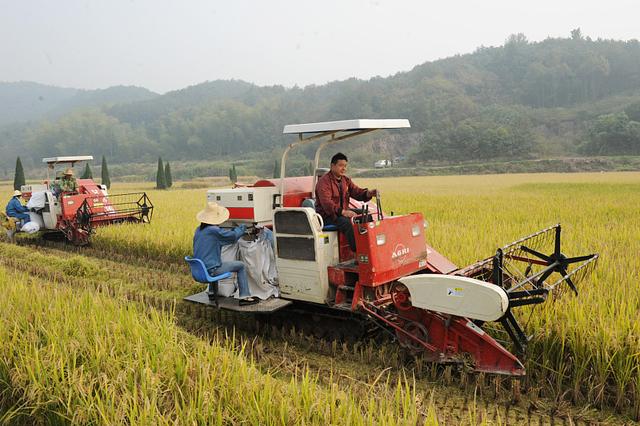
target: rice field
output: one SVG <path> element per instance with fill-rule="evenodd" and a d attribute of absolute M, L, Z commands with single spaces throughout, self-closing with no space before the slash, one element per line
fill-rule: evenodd
<path fill-rule="evenodd" d="M 84 423 L 118 423 L 125 419 L 137 419 L 134 423 L 255 423 L 257 418 L 266 419 L 260 424 L 433 424 L 446 421 L 436 393 L 423 394 L 408 368 L 405 380 L 376 381 L 375 392 L 364 392 L 357 386 L 328 381 L 303 373 L 281 377 L 265 374 L 233 339 L 207 338 L 182 331 L 176 324 L 177 301 L 194 289 L 181 258 L 190 253 L 196 213 L 205 203 L 205 188 L 156 191 L 147 186 L 115 184 L 112 193 L 146 189 L 156 207 L 151 226 L 121 225 L 98 230 L 91 247 L 77 251 L 80 256 L 62 260 L 33 246 L 1 248 L 0 292 L 8 296 L 0 300 L 0 355 L 0 422 L 29 417 Z M 519 316 L 532 338 L 525 363 L 529 375 L 522 388 L 531 398 L 582 407 L 590 406 L 619 413 L 614 424 L 640 418 L 640 173 L 539 174 L 357 179 L 358 185 L 379 188 L 386 213 L 422 212 L 428 222 L 427 239 L 434 248 L 460 266 L 492 255 L 497 247 L 560 221 L 563 226 L 563 252 L 571 256 L 598 252 L 601 257 L 593 274 L 579 284 L 579 298 L 567 293 Z M 507 414 L 487 416 L 473 408 L 455 420 L 467 423 L 510 423 Z M 229 373 L 202 369 L 211 362 L 228 364 Z M 0 199 L 9 201 L 10 187 L 0 186 Z M 397 370 L 397 364 L 381 356 L 381 372 L 386 361 Z M 105 266 L 106 262 L 122 263 L 122 269 Z M 82 252 L 103 260 L 86 261 Z M 221 386 L 216 377 L 223 377 L 231 386 Z M 305 401 L 305 391 L 318 396 Z M 25 258 L 32 267 L 20 267 Z"/>
<path fill-rule="evenodd" d="M 317 378 L 304 371 L 287 381 L 262 373 L 244 357 L 242 349 L 236 349 L 233 338 L 215 338 L 212 344 L 194 337 L 175 326 L 172 316 L 157 310 L 143 312 L 133 303 L 124 303 L 99 293 L 61 285 L 42 291 L 41 283 L 24 276 L 9 274 L 0 268 L 0 289 L 4 296 L 0 302 L 0 352 L 3 362 L 0 366 L 3 387 L 0 400 L 6 407 L 0 421 L 40 419 L 45 423 L 106 424 L 337 424 L 343 421 L 349 424 L 417 424 L 419 407 L 407 383 L 382 388 L 373 396 L 356 388 L 318 385 Z"/>

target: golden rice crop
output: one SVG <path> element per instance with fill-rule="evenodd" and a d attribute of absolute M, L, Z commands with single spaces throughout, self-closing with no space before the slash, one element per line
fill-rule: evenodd
<path fill-rule="evenodd" d="M 233 338 L 217 339 L 211 345 L 179 329 L 170 315 L 156 310 L 140 311 L 136 304 L 122 302 L 99 293 L 59 285 L 49 286 L 23 276 L 11 274 L 0 268 L 0 367 L 0 423 L 89 424 L 341 424 L 436 424 L 435 417 L 427 402 L 425 416 L 418 413 L 419 403 L 407 383 L 377 386 L 375 393 L 368 392 L 368 388 L 329 386 L 320 385 L 317 378 L 304 371 L 290 380 L 279 379 L 261 372 L 236 349 Z"/>
<path fill-rule="evenodd" d="M 563 251 L 570 256 L 598 252 L 602 256 L 593 274 L 579 286 L 580 295 L 576 298 L 568 293 L 536 308 L 531 315 L 523 316 L 527 333 L 533 333 L 526 361 L 531 385 L 539 384 L 544 393 L 601 406 L 614 406 L 621 410 L 634 410 L 637 417 L 640 411 L 640 291 L 638 284 L 640 272 L 640 172 L 623 173 L 540 174 L 397 178 L 357 180 L 358 185 L 381 188 L 383 205 L 387 213 L 422 212 L 429 224 L 427 239 L 434 248 L 461 266 L 492 255 L 497 247 L 559 221 L 563 224 Z M 203 207 L 206 195 L 204 188 L 163 191 L 148 190 L 156 208 L 152 224 L 148 226 L 125 225 L 100 229 L 94 239 L 94 247 L 110 252 L 180 263 L 183 256 L 190 253 L 196 212 Z M 1 192 L 8 195 L 8 188 Z"/>
<path fill-rule="evenodd" d="M 598 252 L 601 256 L 595 272 L 579 286 L 580 295 L 576 298 L 569 294 L 536 308 L 531 315 L 521 316 L 528 324 L 527 331 L 534 334 L 528 349 L 527 370 L 534 380 L 554 384 L 548 390 L 559 396 L 568 391 L 573 400 L 633 409 L 638 413 L 640 392 L 640 289 L 637 285 L 640 272 L 640 173 L 595 173 L 591 174 L 496 175 L 492 176 L 388 179 L 369 183 L 382 188 L 385 207 L 399 213 L 422 212 L 430 224 L 426 237 L 432 246 L 459 265 L 465 265 L 494 253 L 496 248 L 519 237 L 558 222 L 563 223 L 563 251 L 570 256 Z"/>

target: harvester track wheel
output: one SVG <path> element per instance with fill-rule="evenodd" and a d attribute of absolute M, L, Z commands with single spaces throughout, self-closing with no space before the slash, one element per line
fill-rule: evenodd
<path fill-rule="evenodd" d="M 391 298 L 396 308 L 400 311 L 409 311 L 412 307 L 410 294 L 408 288 L 403 284 L 399 282 L 394 282 L 390 289 Z"/>
<path fill-rule="evenodd" d="M 384 297 L 389 293 L 389 285 L 387 284 L 383 284 L 385 285 L 381 285 L 374 288 L 374 295 L 376 300 L 382 299 Z"/>
<path fill-rule="evenodd" d="M 428 343 L 429 336 L 427 328 L 423 324 L 413 321 L 407 321 L 402 328 L 404 332 L 396 330 L 396 334 L 400 345 L 414 354 L 425 350 L 424 346 L 414 339 L 408 336 L 405 332 L 422 342 Z"/>

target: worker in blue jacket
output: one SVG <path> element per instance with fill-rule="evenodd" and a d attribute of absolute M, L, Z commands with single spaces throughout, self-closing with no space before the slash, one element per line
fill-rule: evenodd
<path fill-rule="evenodd" d="M 239 290 L 239 305 L 251 305 L 259 302 L 259 298 L 251 297 L 244 263 L 240 261 L 221 262 L 221 250 L 223 246 L 237 242 L 244 233 L 246 229 L 244 225 L 240 225 L 230 230 L 221 228 L 217 226 L 229 218 L 229 210 L 211 201 L 196 217 L 200 224 L 196 229 L 193 240 L 193 257 L 202 260 L 210 275 L 218 275 L 228 272 L 236 272 Z"/>
<path fill-rule="evenodd" d="M 21 191 L 15 190 L 11 199 L 8 203 L 5 211 L 7 216 L 16 218 L 21 220 L 22 224 L 26 224 L 30 221 L 30 217 L 28 213 L 28 208 L 20 203 L 20 198 L 22 195 Z"/>

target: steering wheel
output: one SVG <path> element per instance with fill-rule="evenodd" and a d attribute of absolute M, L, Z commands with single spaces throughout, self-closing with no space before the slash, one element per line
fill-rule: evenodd
<path fill-rule="evenodd" d="M 369 214 L 369 209 L 368 211 L 369 206 L 368 204 L 364 204 L 361 215 L 358 217 L 354 217 L 354 223 L 356 218 L 359 218 L 358 222 L 357 220 L 358 226 L 358 231 L 361 235 L 366 233 L 367 231 L 366 224 Z"/>

